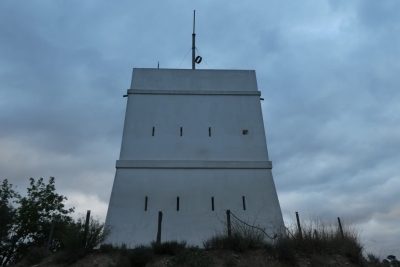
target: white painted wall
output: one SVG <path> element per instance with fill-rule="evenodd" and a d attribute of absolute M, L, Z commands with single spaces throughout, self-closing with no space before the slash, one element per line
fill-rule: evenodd
<path fill-rule="evenodd" d="M 270 170 L 238 169 L 208 169 L 204 170 L 198 169 L 124 169 L 118 169 L 109 208 L 107 223 L 114 226 L 113 236 L 110 240 L 114 243 L 124 242 L 131 245 L 145 243 L 156 239 L 158 216 L 158 210 L 163 212 L 162 240 L 183 239 L 193 244 L 201 245 L 202 240 L 214 233 L 216 229 L 221 229 L 222 225 L 221 220 L 226 220 L 225 210 L 229 209 L 240 218 L 253 222 L 255 218 L 258 225 L 273 227 L 279 226 L 282 221 L 282 217 L 272 177 Z M 176 197 L 180 197 L 180 210 L 176 210 Z M 242 195 L 246 200 L 246 210 L 243 210 Z M 148 199 L 147 211 L 144 210 L 146 195 Z M 211 206 L 211 197 L 214 197 L 214 212 Z"/>
<path fill-rule="evenodd" d="M 231 95 L 156 95 L 149 94 L 142 95 L 129 95 L 127 110 L 127 116 L 125 122 L 120 159 L 168 159 L 219 160 L 268 160 L 267 150 L 259 97 L 258 95 L 243 96 Z M 249 135 L 243 135 L 242 130 L 248 130 Z M 209 137 L 209 127 L 211 127 L 211 137 Z M 152 136 L 153 126 L 156 134 Z M 179 135 L 181 126 L 183 134 Z"/>
<path fill-rule="evenodd" d="M 113 229 L 109 242 L 131 244 L 148 243 L 156 238 L 158 211 L 163 211 L 162 240 L 183 239 L 200 246 L 203 239 L 209 236 L 222 227 L 220 220 L 225 220 L 225 211 L 229 209 L 243 219 L 253 221 L 256 217 L 258 225 L 271 229 L 283 226 L 282 216 L 271 171 L 271 165 L 268 156 L 258 89 L 254 71 L 138 69 L 134 69 L 128 99 L 120 157 L 115 178 L 106 221 Z M 176 210 L 176 197 L 180 197 L 180 211 Z M 215 210 L 211 211 L 211 197 L 215 199 Z M 243 210 L 242 196 L 246 197 L 246 210 Z M 145 197 L 148 197 L 148 210 L 144 211 Z M 248 134 L 243 136 L 243 130 L 247 130 Z"/>

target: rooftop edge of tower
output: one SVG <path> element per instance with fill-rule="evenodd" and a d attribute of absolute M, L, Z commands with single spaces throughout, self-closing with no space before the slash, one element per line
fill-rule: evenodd
<path fill-rule="evenodd" d="M 210 70 L 198 69 L 194 70 L 190 69 L 166 69 L 144 68 L 133 68 L 131 85 L 130 89 L 143 90 L 185 90 L 208 91 L 258 91 L 255 70 Z"/>

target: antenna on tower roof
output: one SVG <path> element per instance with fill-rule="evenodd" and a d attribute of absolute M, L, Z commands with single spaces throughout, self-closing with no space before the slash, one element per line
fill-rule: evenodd
<path fill-rule="evenodd" d="M 196 51 L 195 40 L 196 35 L 195 32 L 195 11 L 194 9 L 193 26 L 192 43 L 192 69 L 195 69 L 195 63 L 200 64 L 202 60 L 202 57 L 200 56 L 195 57 L 195 49 Z"/>
<path fill-rule="evenodd" d="M 193 25 L 192 43 L 192 69 L 195 69 L 195 41 L 196 34 L 195 33 L 195 11 L 194 9 Z"/>

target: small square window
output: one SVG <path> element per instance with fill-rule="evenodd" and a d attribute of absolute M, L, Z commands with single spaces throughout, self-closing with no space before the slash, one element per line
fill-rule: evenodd
<path fill-rule="evenodd" d="M 248 135 L 248 130 L 244 130 L 242 131 L 243 135 Z"/>

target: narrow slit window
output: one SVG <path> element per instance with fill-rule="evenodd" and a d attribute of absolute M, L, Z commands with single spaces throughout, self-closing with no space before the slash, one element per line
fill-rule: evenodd
<path fill-rule="evenodd" d="M 183 132 L 183 130 L 181 126 L 180 128 L 180 136 L 182 136 Z"/>
<path fill-rule="evenodd" d="M 147 211 L 148 202 L 148 198 L 146 195 L 145 200 L 145 209 L 143 210 Z"/>
<path fill-rule="evenodd" d="M 214 197 L 211 198 L 212 207 L 212 211 L 214 211 Z"/>
<path fill-rule="evenodd" d="M 242 197 L 243 205 L 243 210 L 246 210 L 246 203 L 245 196 Z"/>
<path fill-rule="evenodd" d="M 244 130 L 242 131 L 243 135 L 248 135 L 248 130 Z"/>
<path fill-rule="evenodd" d="M 208 128 L 209 136 L 210 138 L 211 136 L 211 127 Z"/>
<path fill-rule="evenodd" d="M 156 135 L 155 134 L 155 127 L 152 127 L 152 136 Z"/>
<path fill-rule="evenodd" d="M 180 204 L 179 201 L 179 197 L 177 197 L 177 211 L 179 211 Z"/>

